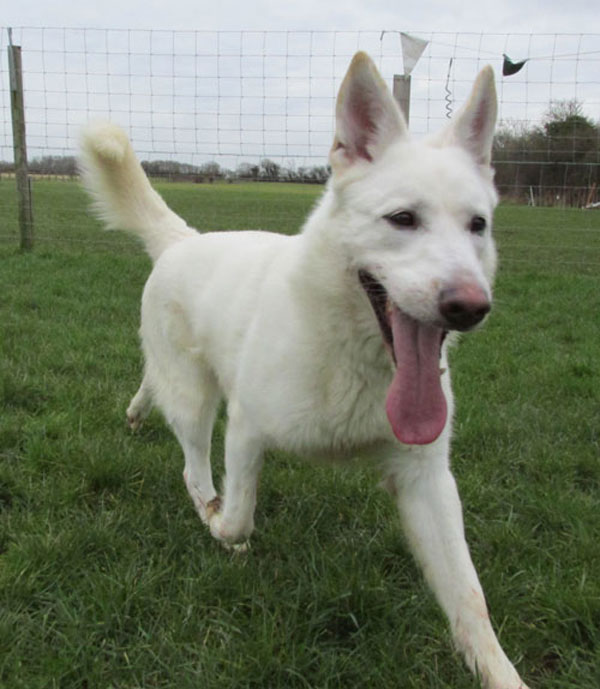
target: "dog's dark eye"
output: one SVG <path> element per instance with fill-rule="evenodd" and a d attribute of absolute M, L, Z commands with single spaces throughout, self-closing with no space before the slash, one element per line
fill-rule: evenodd
<path fill-rule="evenodd" d="M 414 213 L 409 211 L 402 211 L 385 216 L 385 219 L 391 224 L 396 227 L 403 228 L 415 228 L 417 225 L 417 219 Z"/>
<path fill-rule="evenodd" d="M 469 229 L 471 233 L 481 235 L 485 231 L 487 224 L 486 220 L 481 216 L 474 216 L 471 221 Z"/>

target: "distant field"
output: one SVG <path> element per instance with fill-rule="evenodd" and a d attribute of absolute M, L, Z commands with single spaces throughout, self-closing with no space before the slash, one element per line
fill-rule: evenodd
<path fill-rule="evenodd" d="M 405 548 L 391 503 L 367 468 L 351 472 L 303 463 L 282 453 L 270 453 L 263 470 L 252 550 L 243 558 L 231 557 L 215 544 L 199 522 L 183 487 L 181 451 L 159 415 L 154 412 L 138 436 L 129 435 L 123 413 L 140 380 L 141 362 L 137 339 L 139 297 L 151 265 L 135 242 L 119 233 L 104 233 L 86 211 L 87 199 L 73 182 L 35 181 L 36 250 L 29 255 L 19 254 L 12 181 L 0 181 L 0 687 L 10 689 L 101 689 L 360 688 L 465 689 L 477 686 L 451 648 L 446 624 Z M 458 400 L 453 462 L 464 504 L 467 535 L 501 641 L 532 689 L 599 689 L 600 678 L 600 212 L 501 206 L 495 219 L 500 262 L 494 310 L 484 330 L 467 336 L 453 355 L 453 378 Z M 192 225 L 205 229 L 258 228 L 294 233 L 322 190 L 318 187 L 280 184 L 210 185 L 160 184 L 165 199 Z M 214 437 L 214 453 L 222 455 L 223 419 Z"/>

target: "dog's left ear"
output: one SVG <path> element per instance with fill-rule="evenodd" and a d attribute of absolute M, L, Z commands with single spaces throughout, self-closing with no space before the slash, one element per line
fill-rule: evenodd
<path fill-rule="evenodd" d="M 455 118 L 443 134 L 444 144 L 455 144 L 465 148 L 479 165 L 489 166 L 491 161 L 493 137 L 497 116 L 497 101 L 493 69 L 488 64 L 479 74 L 473 86 L 468 102 L 460 109 Z"/>
<path fill-rule="evenodd" d="M 365 52 L 360 52 L 355 55 L 339 90 L 336 106 L 336 133 L 330 156 L 330 163 L 334 172 L 340 172 L 361 161 L 373 162 L 392 141 L 406 134 L 407 128 L 403 116 L 390 91 L 370 57 Z"/>

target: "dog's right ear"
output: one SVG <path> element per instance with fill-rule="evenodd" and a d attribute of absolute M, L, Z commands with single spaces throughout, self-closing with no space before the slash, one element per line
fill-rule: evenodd
<path fill-rule="evenodd" d="M 407 127 L 401 112 L 385 82 L 370 57 L 365 52 L 358 52 L 354 57 L 338 93 L 336 108 L 336 133 L 330 155 L 330 164 L 334 172 L 341 172 L 359 161 L 373 162 L 391 142 L 407 133 Z"/>
<path fill-rule="evenodd" d="M 431 138 L 432 143 L 437 141 L 443 145 L 458 145 L 468 152 L 477 164 L 486 167 L 491 164 L 493 138 L 497 117 L 498 106 L 493 69 L 488 65 L 482 69 L 474 83 L 468 102 L 458 111 L 455 117 L 443 131 Z"/>

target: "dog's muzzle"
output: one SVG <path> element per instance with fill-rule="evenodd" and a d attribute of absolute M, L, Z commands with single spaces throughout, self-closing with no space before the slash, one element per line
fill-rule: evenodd
<path fill-rule="evenodd" d="M 480 323 L 490 311 L 491 304 L 488 296 L 482 287 L 474 283 L 465 283 L 460 285 L 447 288 L 441 291 L 438 304 L 440 314 L 446 323 L 448 328 L 453 330 L 464 331 L 470 330 Z"/>

